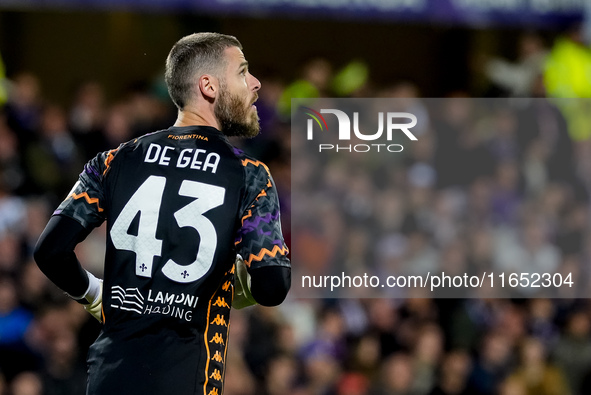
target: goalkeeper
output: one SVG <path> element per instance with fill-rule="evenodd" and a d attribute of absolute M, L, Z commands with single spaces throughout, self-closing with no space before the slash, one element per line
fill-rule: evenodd
<path fill-rule="evenodd" d="M 264 164 L 230 145 L 228 136 L 255 137 L 260 131 L 255 103 L 261 83 L 250 73 L 240 43 L 234 37 L 213 33 L 200 33 L 184 37 L 173 46 L 166 63 L 166 80 L 170 95 L 179 111 L 175 125 L 122 144 L 116 149 L 101 153 L 87 163 L 70 193 L 54 213 L 36 245 L 34 256 L 40 268 L 50 279 L 103 324 L 101 333 L 88 352 L 88 395 L 195 395 L 222 395 L 231 307 L 241 308 L 256 303 L 268 306 L 281 304 L 290 288 L 290 263 L 280 224 L 279 203 L 274 180 Z M 99 279 L 82 268 L 73 250 L 91 231 L 106 221 L 107 234 L 104 279 Z"/>

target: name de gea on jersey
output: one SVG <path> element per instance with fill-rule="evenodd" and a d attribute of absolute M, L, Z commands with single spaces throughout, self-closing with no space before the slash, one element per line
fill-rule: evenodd
<path fill-rule="evenodd" d="M 186 148 L 177 153 L 174 146 L 162 146 L 155 143 L 151 143 L 147 150 L 144 160 L 145 163 L 155 163 L 164 166 L 169 166 L 171 162 L 178 168 L 187 168 L 204 171 L 209 171 L 215 174 L 220 160 L 219 154 L 212 152 L 208 152 L 204 149 L 194 148 Z M 174 156 L 176 159 L 172 161 Z"/>

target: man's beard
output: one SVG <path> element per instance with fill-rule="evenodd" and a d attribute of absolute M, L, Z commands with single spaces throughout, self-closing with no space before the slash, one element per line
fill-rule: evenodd
<path fill-rule="evenodd" d="M 214 107 L 214 113 L 220 125 L 222 133 L 228 136 L 234 136 L 252 138 L 258 135 L 260 131 L 258 112 L 249 105 L 245 106 L 244 100 L 239 97 L 228 92 L 226 88 L 222 85 L 218 99 Z"/>

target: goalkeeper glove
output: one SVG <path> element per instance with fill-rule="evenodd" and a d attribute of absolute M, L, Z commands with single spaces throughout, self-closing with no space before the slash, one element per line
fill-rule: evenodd
<path fill-rule="evenodd" d="M 232 306 L 236 309 L 242 309 L 242 308 L 257 304 L 257 303 L 252 296 L 250 288 L 251 283 L 251 279 L 244 262 L 241 256 L 238 254 L 236 258 L 235 265 L 234 297 L 232 301 Z"/>
<path fill-rule="evenodd" d="M 89 285 L 84 295 L 77 297 L 70 296 L 79 303 L 82 304 L 85 310 L 101 323 L 102 323 L 102 302 L 103 280 L 97 278 L 91 273 L 87 271 L 89 281 Z"/>

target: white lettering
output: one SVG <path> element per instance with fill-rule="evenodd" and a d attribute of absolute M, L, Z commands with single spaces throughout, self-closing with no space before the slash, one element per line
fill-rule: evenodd
<path fill-rule="evenodd" d="M 387 136 L 387 140 L 392 140 L 392 130 L 401 130 L 411 140 L 415 141 L 418 139 L 408 130 L 417 125 L 417 119 L 415 115 L 410 113 L 392 113 L 388 112 Z M 406 118 L 412 121 L 409 123 L 404 123 L 400 124 L 391 122 L 395 118 Z"/>
<path fill-rule="evenodd" d="M 178 294 L 159 291 L 155 291 L 157 296 L 154 298 L 152 289 L 148 291 L 147 301 L 158 303 L 158 302 L 163 304 L 161 307 L 153 304 L 144 306 L 142 314 L 157 314 L 170 315 L 171 317 L 180 318 L 188 321 L 192 321 L 192 312 L 191 308 L 197 308 L 198 298 L 197 296 L 182 293 Z M 181 305 L 189 306 L 189 309 L 184 309 L 178 306 Z"/>
<path fill-rule="evenodd" d="M 325 113 L 333 114 L 337 116 L 339 127 L 339 140 L 350 140 L 350 135 L 351 131 L 350 122 L 349 118 L 346 113 L 340 110 L 332 109 L 321 109 L 320 112 Z"/>
<path fill-rule="evenodd" d="M 171 158 L 167 156 L 166 155 L 166 151 L 169 150 L 174 150 L 174 147 L 169 146 L 165 146 L 162 152 L 162 154 L 160 158 L 159 164 L 162 165 L 168 166 Z"/>
<path fill-rule="evenodd" d="M 147 163 L 154 163 L 157 161 L 160 154 L 161 148 L 158 144 L 152 143 L 149 147 L 147 151 L 146 156 L 144 161 Z M 153 149 L 154 151 L 155 149 L 155 153 L 153 157 L 151 157 Z"/>
<path fill-rule="evenodd" d="M 359 144 L 354 146 L 354 151 L 357 152 L 366 152 L 370 151 L 371 147 L 369 145 L 363 144 Z M 362 147 L 364 149 L 362 149 L 358 147 Z"/>
<path fill-rule="evenodd" d="M 179 156 L 176 167 L 179 168 L 184 168 L 188 166 L 190 162 L 189 154 L 194 150 L 190 149 L 186 149 L 182 150 Z M 187 153 L 186 157 L 185 153 Z"/>
<path fill-rule="evenodd" d="M 307 138 L 308 140 L 312 140 L 313 138 L 313 126 L 312 119 L 308 119 L 307 122 Z"/>
<path fill-rule="evenodd" d="M 210 166 L 212 169 L 212 173 L 215 174 L 220 160 L 220 156 L 216 153 L 212 152 L 207 155 L 203 169 L 203 171 L 206 171 Z"/>
<path fill-rule="evenodd" d="M 402 145 L 398 144 L 392 144 L 387 146 L 387 150 L 390 152 L 402 152 L 404 147 Z M 399 147 L 399 150 L 392 150 L 391 147 Z"/>
<path fill-rule="evenodd" d="M 173 307 L 172 310 L 173 310 L 172 313 L 173 317 L 179 318 L 183 318 L 184 309 L 181 309 L 177 307 Z"/>
<path fill-rule="evenodd" d="M 383 112 L 378 112 L 378 130 L 375 134 L 367 135 L 362 134 L 359 130 L 359 114 L 356 112 L 354 112 L 354 120 L 353 124 L 354 130 L 355 135 L 360 139 L 365 141 L 378 139 L 382 135 L 383 129 Z"/>
<path fill-rule="evenodd" d="M 205 153 L 206 151 L 202 149 L 196 149 L 193 158 L 190 168 L 198 170 L 202 170 L 201 169 L 202 162 L 197 160 L 198 157 L 200 153 Z"/>
<path fill-rule="evenodd" d="M 172 304 L 174 300 L 174 296 L 176 295 L 172 294 L 168 294 L 168 293 L 166 294 L 165 303 Z"/>

